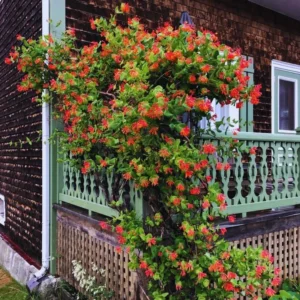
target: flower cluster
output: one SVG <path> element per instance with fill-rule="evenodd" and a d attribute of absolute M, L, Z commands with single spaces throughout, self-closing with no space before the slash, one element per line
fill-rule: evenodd
<path fill-rule="evenodd" d="M 238 294 L 255 297 L 257 290 L 268 297 L 273 293 L 272 284 L 277 286 L 278 278 L 273 272 L 270 255 L 260 249 L 249 248 L 244 251 L 234 248 L 230 249 L 229 244 L 221 237 L 227 230 L 215 225 L 214 220 L 226 211 L 226 196 L 221 193 L 218 184 L 211 184 L 207 170 L 211 167 L 209 157 L 215 156 L 218 150 L 214 144 L 205 141 L 199 146 L 200 133 L 205 129 L 199 130 L 200 121 L 204 118 L 210 121 L 216 119 L 211 104 L 213 98 L 222 105 L 234 105 L 240 109 L 244 102 L 259 103 L 260 86 L 247 87 L 248 78 L 242 74 L 248 63 L 240 56 L 240 51 L 221 44 L 214 33 L 207 31 L 199 31 L 186 23 L 176 30 L 168 23 L 149 33 L 137 17 L 129 18 L 126 26 L 120 26 L 113 16 L 109 21 L 103 18 L 90 21 L 92 28 L 100 32 L 101 42 L 83 46 L 80 50 L 75 47 L 76 32 L 70 29 L 60 41 L 55 41 L 51 35 L 36 41 L 18 37 L 24 47 L 15 47 L 5 62 L 17 64 L 18 69 L 26 74 L 18 87 L 19 91 L 35 90 L 38 95 L 32 101 L 53 101 L 56 116 L 63 120 L 64 128 L 61 144 L 63 152 L 72 154 L 72 158 L 84 174 L 91 172 L 98 174 L 114 170 L 119 176 L 118 181 L 121 186 L 130 181 L 142 192 L 150 213 L 145 220 L 139 220 L 133 211 L 128 210 L 128 205 L 119 202 L 118 207 L 121 211 L 117 226 L 108 225 L 105 221 L 100 223 L 102 230 L 115 229 L 119 242 L 131 255 L 133 268 L 140 268 L 149 279 L 149 292 L 154 299 L 233 299 Z M 116 13 L 130 13 L 129 4 L 122 4 Z M 218 162 L 216 166 L 217 170 L 230 170 L 230 164 Z M 43 89 L 48 89 L 50 94 L 42 94 Z M 236 217 L 230 216 L 229 221 L 234 222 Z M 235 148 L 235 139 L 229 146 Z M 250 154 L 255 154 L 256 149 L 252 148 Z"/>

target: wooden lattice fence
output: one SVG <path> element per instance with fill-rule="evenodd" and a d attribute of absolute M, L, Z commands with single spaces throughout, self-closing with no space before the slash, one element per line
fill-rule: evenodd
<path fill-rule="evenodd" d="M 78 282 L 75 281 L 72 272 L 72 260 L 76 260 L 81 261 L 84 267 L 90 275 L 94 275 L 92 268 L 92 263 L 106 270 L 106 281 L 107 287 L 115 292 L 114 300 L 128 300 L 147 299 L 146 296 L 141 296 L 141 287 L 137 273 L 130 271 L 128 267 L 128 255 L 125 253 L 118 254 L 114 249 L 117 244 L 114 237 L 108 234 L 105 234 L 97 230 L 97 220 L 94 225 L 88 223 L 77 217 L 64 213 L 59 212 L 58 217 L 58 250 L 57 271 L 59 275 L 73 285 L 78 288 Z M 267 233 L 233 241 L 231 241 L 231 246 L 243 249 L 250 246 L 255 247 L 261 247 L 268 250 L 274 256 L 274 267 L 281 269 L 281 278 L 299 279 L 300 273 L 299 253 L 300 247 L 300 227 L 297 226 L 289 229 Z"/>
<path fill-rule="evenodd" d="M 122 251 L 120 254 L 116 252 L 115 247 L 117 243 L 114 237 L 108 234 L 100 232 L 95 232 L 93 226 L 87 228 L 86 224 L 80 224 L 80 219 L 75 227 L 73 220 L 59 215 L 57 231 L 57 251 L 58 255 L 57 264 L 57 271 L 58 275 L 75 287 L 80 291 L 82 291 L 72 273 L 72 260 L 76 260 L 81 262 L 81 264 L 88 274 L 97 278 L 97 283 L 103 283 L 103 278 L 95 273 L 92 268 L 94 263 L 100 269 L 104 269 L 106 286 L 110 291 L 114 291 L 114 300 L 125 300 L 147 299 L 143 298 L 141 288 L 138 283 L 138 276 L 136 272 L 131 272 L 128 266 L 129 258 L 127 253 Z"/>
<path fill-rule="evenodd" d="M 300 249 L 300 227 L 295 227 L 286 230 L 278 231 L 265 234 L 242 239 L 232 242 L 232 246 L 244 249 L 250 246 L 255 247 L 261 247 L 269 251 L 274 258 L 274 267 L 281 269 L 281 278 L 286 280 L 286 278 L 299 280 L 300 274 L 299 251 Z"/>

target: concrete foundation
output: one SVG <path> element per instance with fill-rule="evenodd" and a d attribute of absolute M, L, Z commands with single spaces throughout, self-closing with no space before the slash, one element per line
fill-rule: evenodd
<path fill-rule="evenodd" d="M 0 237 L 0 266 L 7 270 L 14 279 L 18 282 L 23 285 L 26 285 L 27 281 L 32 278 L 33 274 L 38 271 L 37 268 L 32 265 L 31 265 L 14 250 Z"/>

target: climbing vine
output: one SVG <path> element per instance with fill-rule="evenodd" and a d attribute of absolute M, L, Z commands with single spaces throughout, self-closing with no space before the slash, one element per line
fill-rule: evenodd
<path fill-rule="evenodd" d="M 220 150 L 214 144 L 203 139 L 204 134 L 213 134 L 212 127 L 201 128 L 200 121 L 205 120 L 218 126 L 212 104 L 213 100 L 222 105 L 233 105 L 240 109 L 245 102 L 259 103 L 260 85 L 248 87 L 248 79 L 243 73 L 248 63 L 240 56 L 240 51 L 221 44 L 215 34 L 209 31 L 198 31 L 187 23 L 176 29 L 167 23 L 153 31 L 147 31 L 137 17 L 128 18 L 127 24 L 120 25 L 115 15 L 108 20 L 102 18 L 91 21 L 91 27 L 100 33 L 100 41 L 76 48 L 76 31 L 70 28 L 59 41 L 48 35 L 36 41 L 17 36 L 22 46 L 14 47 L 6 60 L 8 64 L 16 63 L 19 71 L 25 74 L 18 88 L 21 93 L 33 89 L 38 95 L 31 101 L 38 102 L 51 102 L 54 108 L 54 117 L 63 120 L 64 131 L 60 137 L 60 148 L 81 170 L 83 174 L 91 172 L 100 176 L 104 172 L 116 172 L 118 185 L 110 204 L 120 211 L 120 215 L 113 224 L 100 222 L 101 229 L 115 231 L 120 245 L 115 251 L 128 251 L 131 255 L 131 268 L 141 268 L 148 280 L 148 292 L 155 299 L 235 299 L 236 295 L 245 295 L 257 299 L 275 294 L 272 286 L 279 285 L 278 270 L 273 271 L 271 255 L 266 250 L 249 248 L 245 250 L 231 248 L 223 237 L 227 229 L 218 227 L 216 220 L 226 217 L 226 196 L 222 193 L 218 184 L 211 184 L 207 171 L 211 166 L 209 157 L 216 157 Z M 136 188 L 142 191 L 147 210 L 147 217 L 141 220 L 130 207 L 130 203 L 119 199 L 118 191 L 129 181 L 133 182 Z M 241 144 L 232 138 L 221 151 L 233 152 Z M 123 3 L 116 11 L 116 15 L 130 13 L 130 7 Z M 230 169 L 229 162 L 217 162 L 217 170 Z M 234 216 L 228 216 L 229 221 L 234 223 Z M 251 149 L 249 154 L 255 154 L 255 149 Z M 50 93 L 43 93 L 45 89 Z"/>

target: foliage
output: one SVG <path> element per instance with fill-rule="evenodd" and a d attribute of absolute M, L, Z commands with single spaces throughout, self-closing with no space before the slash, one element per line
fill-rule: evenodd
<path fill-rule="evenodd" d="M 285 281 L 284 281 L 278 294 L 275 295 L 271 297 L 271 300 L 296 300 L 300 299 L 300 284 L 295 281 L 291 280 L 287 280 Z"/>
<path fill-rule="evenodd" d="M 198 31 L 186 23 L 176 30 L 168 23 L 152 32 L 146 31 L 137 17 L 129 18 L 125 26 L 119 25 L 114 15 L 109 21 L 103 18 L 91 21 L 91 27 L 100 31 L 101 41 L 80 48 L 76 47 L 76 32 L 70 29 L 60 41 L 55 41 L 51 35 L 35 41 L 18 36 L 23 46 L 14 48 L 5 62 L 17 64 L 18 69 L 26 74 L 18 87 L 19 91 L 35 90 L 38 95 L 33 101 L 53 101 L 56 117 L 63 119 L 64 131 L 60 143 L 63 152 L 72 154 L 72 161 L 81 168 L 83 175 L 91 171 L 101 179 L 102 172 L 116 171 L 114 198 L 107 200 L 120 211 L 119 223 L 111 227 L 117 233 L 119 242 L 131 253 L 132 268 L 141 268 L 149 280 L 149 292 L 154 299 L 233 299 L 236 294 L 251 296 L 257 300 L 256 290 L 269 297 L 275 293 L 271 286 L 279 284 L 278 269 L 273 275 L 272 258 L 266 250 L 248 248 L 244 251 L 232 247 L 222 238 L 226 230 L 215 225 L 215 217 L 225 217 L 226 196 L 222 194 L 218 184 L 211 184 L 207 171 L 210 167 L 208 158 L 217 156 L 219 150 L 212 143 L 203 141 L 203 133 L 213 134 L 212 129 L 201 128 L 200 121 L 205 119 L 211 124 L 217 119 L 212 109 L 212 99 L 223 105 L 234 105 L 240 109 L 247 100 L 256 105 L 260 94 L 260 86 L 247 87 L 248 78 L 242 74 L 247 65 L 238 51 L 221 44 L 214 33 L 207 31 Z M 150 212 L 145 220 L 140 220 L 130 208 L 130 199 L 121 202 L 119 193 L 130 180 L 142 192 Z M 233 154 L 240 143 L 232 139 L 222 150 Z M 217 170 L 229 170 L 230 164 L 225 162 L 217 162 Z M 123 3 L 117 13 L 128 13 L 130 8 Z M 111 226 L 101 221 L 100 225 L 104 230 Z M 50 93 L 42 93 L 43 89 L 48 89 Z M 255 149 L 251 149 L 250 154 L 255 154 Z M 229 220 L 233 222 L 235 217 L 230 216 Z M 122 251 L 120 246 L 115 251 Z"/>
<path fill-rule="evenodd" d="M 80 287 L 84 290 L 87 295 L 91 296 L 93 300 L 102 299 L 109 299 L 113 296 L 113 292 L 109 291 L 106 287 L 105 283 L 102 285 L 97 284 L 95 276 L 88 275 L 86 270 L 82 267 L 81 262 L 74 260 L 72 261 L 73 267 L 73 272 L 74 277 L 79 283 Z M 100 274 L 103 278 L 105 275 L 105 270 L 101 269 L 99 270 L 94 264 L 92 267 L 93 271 L 97 274 Z"/>

